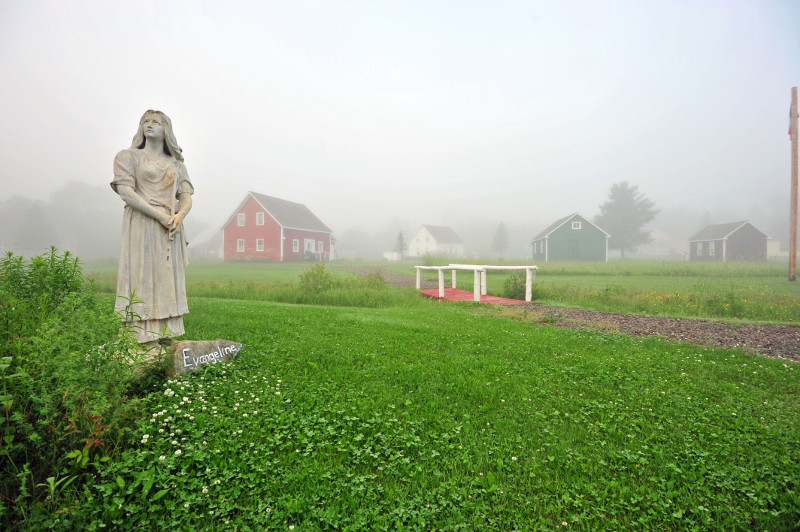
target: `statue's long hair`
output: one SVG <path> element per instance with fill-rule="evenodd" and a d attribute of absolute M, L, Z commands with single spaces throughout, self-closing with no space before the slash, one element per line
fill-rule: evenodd
<path fill-rule="evenodd" d="M 164 129 L 164 143 L 163 148 L 165 153 L 174 157 L 179 161 L 183 162 L 184 158 L 182 154 L 182 150 L 178 145 L 173 130 L 171 121 L 167 115 L 160 111 L 156 110 L 148 110 L 141 117 L 138 130 L 136 134 L 133 138 L 131 148 L 142 149 L 145 145 L 147 140 L 144 134 L 143 125 L 145 119 L 147 115 L 152 114 L 158 115 L 162 121 Z"/>

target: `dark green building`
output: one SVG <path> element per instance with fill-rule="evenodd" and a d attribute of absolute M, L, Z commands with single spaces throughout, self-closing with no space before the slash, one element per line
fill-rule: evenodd
<path fill-rule="evenodd" d="M 543 262 L 572 261 L 608 261 L 608 240 L 611 236 L 589 220 L 576 213 L 556 221 L 531 240 L 534 261 Z"/>

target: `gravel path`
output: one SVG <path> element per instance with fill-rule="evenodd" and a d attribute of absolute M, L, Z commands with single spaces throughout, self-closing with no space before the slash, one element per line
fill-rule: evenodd
<path fill-rule="evenodd" d="M 541 315 L 538 321 L 542 324 L 565 328 L 587 328 L 618 332 L 637 337 L 650 336 L 661 336 L 669 340 L 719 347 L 738 348 L 771 357 L 800 361 L 800 326 L 794 325 L 744 324 L 700 319 L 686 319 L 628 314 L 549 306 L 531 303 L 522 306 L 535 316 Z M 415 288 L 415 275 L 392 272 L 381 272 L 388 285 Z M 422 278 L 422 288 L 437 288 L 437 281 Z M 375 272 L 371 270 L 354 272 L 361 274 Z"/>
<path fill-rule="evenodd" d="M 800 327 L 793 325 L 747 324 L 699 319 L 687 319 L 638 315 L 547 306 L 531 303 L 523 306 L 530 312 L 543 315 L 540 323 L 567 328 L 591 328 L 618 332 L 637 337 L 657 335 L 671 340 L 718 347 L 737 348 L 772 357 L 800 361 Z"/>

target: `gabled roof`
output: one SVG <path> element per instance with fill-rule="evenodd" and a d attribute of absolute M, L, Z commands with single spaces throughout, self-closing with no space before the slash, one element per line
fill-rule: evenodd
<path fill-rule="evenodd" d="M 756 228 L 749 221 L 738 221 L 722 224 L 710 225 L 702 229 L 688 240 L 690 242 L 701 241 L 724 240 L 744 226 L 749 225 L 769 239 L 770 237 Z"/>
<path fill-rule="evenodd" d="M 577 217 L 593 226 L 603 233 L 607 238 L 611 237 L 608 233 L 586 218 L 577 213 L 574 213 L 556 221 L 534 237 L 531 242 L 537 241 L 547 237 L 557 229 L 570 221 L 574 218 Z"/>
<path fill-rule="evenodd" d="M 452 228 L 445 226 L 423 225 L 422 228 L 426 229 L 438 243 L 459 244 L 463 244 L 462 240 L 455 232 Z"/>
<path fill-rule="evenodd" d="M 226 222 L 223 227 L 227 226 L 246 202 L 251 197 L 280 225 L 285 228 L 329 233 L 333 232 L 303 204 L 293 202 L 265 195 L 252 192 L 248 193 L 244 200 L 234 211 L 230 218 Z"/>

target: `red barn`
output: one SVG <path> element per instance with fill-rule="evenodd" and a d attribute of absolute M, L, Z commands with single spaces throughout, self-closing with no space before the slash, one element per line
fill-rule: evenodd
<path fill-rule="evenodd" d="M 332 260 L 334 256 L 334 241 L 331 230 L 304 205 L 252 192 L 248 192 L 246 197 L 223 226 L 223 253 L 225 261 L 248 260 L 290 261 L 311 260 Z"/>

